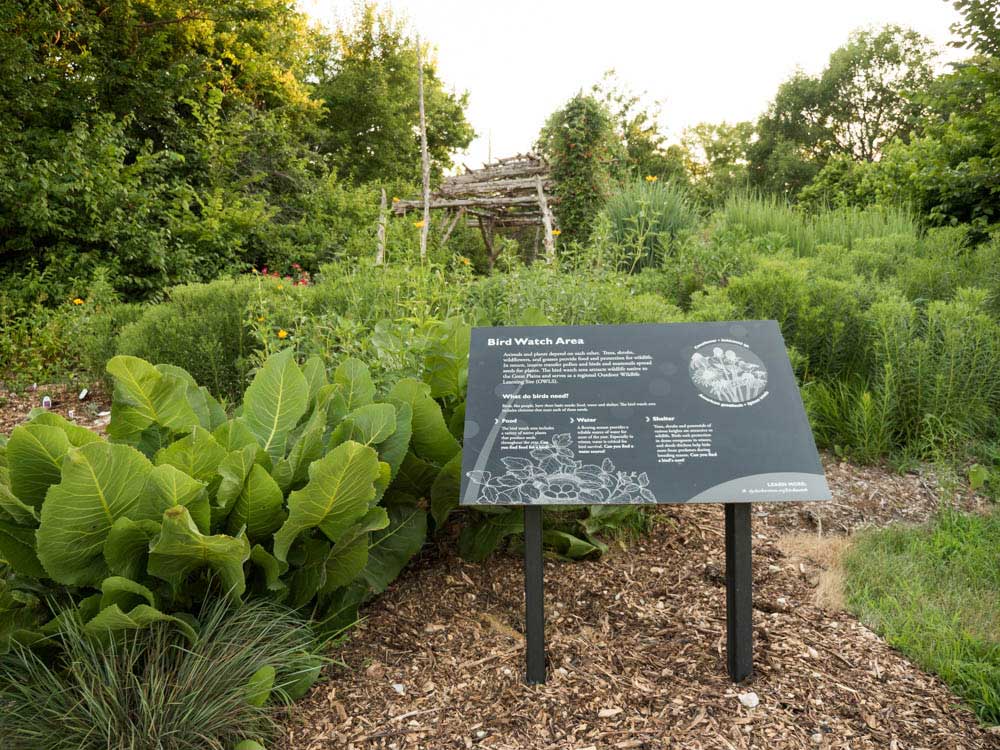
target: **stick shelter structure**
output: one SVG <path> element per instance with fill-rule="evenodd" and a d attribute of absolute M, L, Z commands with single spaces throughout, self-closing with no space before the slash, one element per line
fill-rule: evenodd
<path fill-rule="evenodd" d="M 479 169 L 467 169 L 463 174 L 446 177 L 437 190 L 430 195 L 428 206 L 431 211 L 444 211 L 447 217 L 442 223 L 444 230 L 441 241 L 446 241 L 459 221 L 465 221 L 468 226 L 478 226 L 482 234 L 490 266 L 494 265 L 502 249 L 495 241 L 497 229 L 534 226 L 544 228 L 544 244 L 546 261 L 552 262 L 555 254 L 553 230 L 555 226 L 551 210 L 554 199 L 551 193 L 551 171 L 548 163 L 540 156 L 533 154 L 523 154 L 496 160 Z M 424 211 L 424 200 L 395 200 L 393 210 L 396 215 L 403 216 L 412 211 Z"/>

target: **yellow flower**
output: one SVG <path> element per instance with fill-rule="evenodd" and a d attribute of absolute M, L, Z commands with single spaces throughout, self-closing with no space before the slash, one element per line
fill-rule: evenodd
<path fill-rule="evenodd" d="M 414 226 L 417 228 L 422 228 L 426 225 L 424 220 L 421 220 L 419 221 L 414 222 Z"/>
<path fill-rule="evenodd" d="M 276 287 L 278 290 L 282 290 L 283 289 L 283 285 L 279 283 Z"/>
<path fill-rule="evenodd" d="M 647 175 L 645 178 L 646 181 L 651 183 L 657 181 L 658 177 L 654 175 Z"/>
<path fill-rule="evenodd" d="M 471 264 L 471 262 L 469 258 L 463 256 L 459 256 L 459 259 L 461 263 L 467 266 Z"/>
<path fill-rule="evenodd" d="M 80 298 L 74 298 L 71 302 L 75 305 L 82 305 L 84 304 L 84 300 Z"/>
<path fill-rule="evenodd" d="M 277 334 L 277 335 L 279 339 L 283 339 L 287 338 L 289 334 L 286 330 L 282 329 L 280 329 Z"/>
<path fill-rule="evenodd" d="M 393 197 L 392 200 L 393 203 L 396 203 L 400 202 L 401 199 L 398 197 Z"/>
<path fill-rule="evenodd" d="M 257 321 L 260 322 L 264 322 L 265 318 L 264 316 L 258 316 Z"/>
<path fill-rule="evenodd" d="M 561 230 L 557 228 L 556 228 L 552 230 L 552 235 L 554 236 L 558 236 L 561 234 Z"/>

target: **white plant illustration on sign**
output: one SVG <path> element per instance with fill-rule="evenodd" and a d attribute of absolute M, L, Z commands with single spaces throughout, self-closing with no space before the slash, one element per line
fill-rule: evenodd
<path fill-rule="evenodd" d="M 563 433 L 554 436 L 551 442 L 541 444 L 530 451 L 531 459 L 519 457 L 506 457 L 501 460 L 507 470 L 504 474 L 496 475 L 488 471 L 471 470 L 467 475 L 472 482 L 480 485 L 477 502 L 481 504 L 521 505 L 566 504 L 635 504 L 656 503 L 656 498 L 648 488 L 649 478 L 645 472 L 641 473 L 617 471 L 612 461 L 606 458 L 600 465 L 584 463 L 574 458 L 571 434 Z"/>
<path fill-rule="evenodd" d="M 702 393 L 724 403 L 745 403 L 758 397 L 765 390 L 767 383 L 767 372 L 763 365 L 741 357 L 732 349 L 714 347 L 710 357 L 696 351 L 691 358 L 689 371 L 692 380 Z"/>

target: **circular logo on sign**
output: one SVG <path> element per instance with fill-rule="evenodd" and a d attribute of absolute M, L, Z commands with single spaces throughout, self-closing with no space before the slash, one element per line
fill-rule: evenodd
<path fill-rule="evenodd" d="M 763 361 L 746 346 L 737 342 L 707 342 L 696 347 L 689 364 L 689 373 L 692 381 L 706 400 L 719 405 L 747 405 L 758 401 L 765 396 L 768 377 Z"/>

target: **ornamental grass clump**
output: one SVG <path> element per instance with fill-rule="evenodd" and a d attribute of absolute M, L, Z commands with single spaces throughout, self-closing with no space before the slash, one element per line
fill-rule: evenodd
<path fill-rule="evenodd" d="M 4 750 L 231 750 L 241 741 L 264 741 L 274 734 L 276 714 L 314 677 L 323 661 L 315 656 L 316 644 L 306 623 L 285 608 L 259 600 L 235 609 L 220 599 L 198 615 L 200 623 L 191 641 L 165 625 L 128 633 L 109 642 L 89 635 L 74 609 L 59 610 L 64 628 L 39 650 L 18 646 L 0 659 L 0 736 Z"/>
<path fill-rule="evenodd" d="M 684 235 L 697 227 L 699 220 L 697 211 L 683 188 L 669 183 L 638 181 L 611 195 L 603 211 L 609 228 L 608 239 L 618 257 L 617 268 L 631 272 L 645 268 L 658 268 L 674 253 L 677 244 Z"/>

